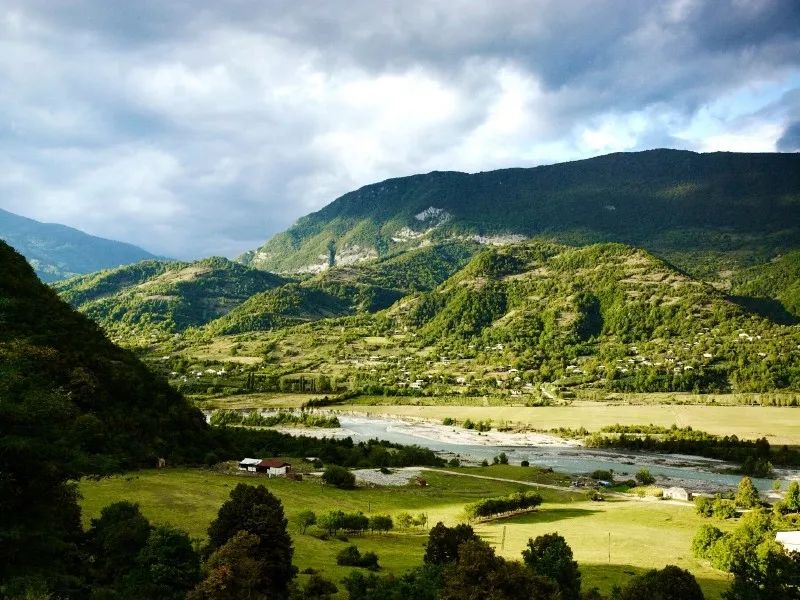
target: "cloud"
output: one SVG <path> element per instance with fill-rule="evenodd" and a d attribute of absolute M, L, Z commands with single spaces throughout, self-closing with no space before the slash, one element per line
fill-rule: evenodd
<path fill-rule="evenodd" d="M 35 218 L 65 223 L 97 234 L 137 243 L 153 251 L 177 257 L 239 254 L 350 189 L 385 178 L 437 169 L 474 171 L 583 158 L 605 152 L 666 146 L 692 149 L 758 151 L 796 149 L 800 104 L 800 7 L 792 0 L 677 0 L 665 3 L 600 1 L 512 0 L 498 4 L 465 1 L 312 3 L 278 0 L 268 3 L 143 0 L 139 2 L 8 0 L 0 15 L 0 207 Z"/>

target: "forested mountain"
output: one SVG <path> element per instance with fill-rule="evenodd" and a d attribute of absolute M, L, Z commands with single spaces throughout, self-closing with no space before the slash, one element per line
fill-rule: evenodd
<path fill-rule="evenodd" d="M 155 258 L 152 254 L 134 245 L 92 236 L 64 225 L 44 223 L 16 215 L 0 208 L 0 240 L 4 240 L 22 254 L 34 268 L 38 276 L 44 281 L 54 281 L 72 276 Z"/>
<path fill-rule="evenodd" d="M 72 570 L 78 560 L 76 549 L 81 530 L 75 487 L 64 482 L 88 473 L 104 473 L 118 469 L 154 465 L 157 457 L 165 457 L 169 462 L 201 458 L 212 445 L 203 415 L 163 380 L 152 374 L 133 354 L 111 343 L 92 321 L 72 309 L 37 279 L 27 261 L 6 244 L 0 241 L 0 433 L 0 582 L 9 576 L 25 577 L 28 570 L 58 573 Z"/>
<path fill-rule="evenodd" d="M 99 323 L 109 332 L 119 336 L 149 332 L 178 332 L 190 327 L 204 324 L 227 313 L 254 295 L 286 284 L 286 279 L 264 271 L 249 268 L 219 256 L 190 263 L 180 262 L 148 261 L 75 278 L 55 284 L 55 288 L 65 300 Z"/>
<path fill-rule="evenodd" d="M 585 160 L 525 169 L 509 169 L 479 173 L 438 172 L 386 180 L 346 194 L 317 212 L 301 218 L 293 227 L 269 240 L 264 246 L 239 258 L 243 263 L 277 272 L 322 271 L 330 262 L 345 266 L 437 240 L 456 238 L 500 242 L 534 236 L 575 245 L 615 241 L 642 247 L 695 275 L 717 277 L 722 270 L 766 262 L 777 254 L 800 248 L 800 154 L 697 153 L 673 150 L 654 150 L 642 152 L 613 154 Z"/>

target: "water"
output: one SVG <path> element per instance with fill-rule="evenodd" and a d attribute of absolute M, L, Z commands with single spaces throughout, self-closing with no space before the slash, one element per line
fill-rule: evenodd
<path fill-rule="evenodd" d="M 490 460 L 501 452 L 506 452 L 511 464 L 518 464 L 524 459 L 535 465 L 570 474 L 585 474 L 597 470 L 613 470 L 616 474 L 633 476 L 639 469 L 646 468 L 655 476 L 667 477 L 676 485 L 683 485 L 692 489 L 736 488 L 742 476 L 714 472 L 714 469 L 732 466 L 722 462 L 700 457 L 598 450 L 579 447 L 547 446 L 535 446 L 462 444 L 432 439 L 426 435 L 420 435 L 415 425 L 398 419 L 371 417 L 359 417 L 339 415 L 340 424 L 357 442 L 375 438 L 403 444 L 414 444 L 440 452 L 474 461 Z M 762 492 L 771 489 L 772 480 L 755 478 L 754 483 Z M 782 471 L 776 474 L 777 478 L 791 479 L 800 477 L 800 473 L 795 471 Z M 441 426 L 444 431 L 450 428 Z"/>
<path fill-rule="evenodd" d="M 615 474 L 632 479 L 639 469 L 647 468 L 653 476 L 667 478 L 658 480 L 659 485 L 678 485 L 694 491 L 711 491 L 736 487 L 742 477 L 715 471 L 734 466 L 720 461 L 693 456 L 601 450 L 558 444 L 504 444 L 458 443 L 451 441 L 453 428 L 437 424 L 426 423 L 422 428 L 420 424 L 396 418 L 337 414 L 342 429 L 303 429 L 303 435 L 344 437 L 348 435 L 358 442 L 375 438 L 401 444 L 416 445 L 441 453 L 446 457 L 456 456 L 469 461 L 479 462 L 485 459 L 490 461 L 501 452 L 505 452 L 511 464 L 518 464 L 525 459 L 531 464 L 569 474 L 587 474 L 597 470 L 613 470 Z M 784 480 L 800 479 L 800 470 L 776 470 L 776 478 Z M 773 480 L 754 478 L 753 482 L 760 491 L 771 490 Z M 476 432 L 458 430 L 461 436 L 475 439 Z M 510 436 L 522 439 L 526 436 Z"/>

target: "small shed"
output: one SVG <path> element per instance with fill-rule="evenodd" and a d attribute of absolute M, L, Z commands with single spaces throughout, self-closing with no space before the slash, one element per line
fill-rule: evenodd
<path fill-rule="evenodd" d="M 291 469 L 290 463 L 277 459 L 265 459 L 260 461 L 256 467 L 257 472 L 266 473 L 269 477 L 280 476 L 286 476 Z"/>
<path fill-rule="evenodd" d="M 238 469 L 244 471 L 253 472 L 257 472 L 257 466 L 263 461 L 258 458 L 245 458 L 239 462 Z"/>
<path fill-rule="evenodd" d="M 782 545 L 787 552 L 800 552 L 800 531 L 780 531 L 776 533 L 776 541 Z"/>
<path fill-rule="evenodd" d="M 663 490 L 662 498 L 666 499 L 670 499 L 686 501 L 692 501 L 692 494 L 684 488 L 680 487 L 671 487 Z"/>

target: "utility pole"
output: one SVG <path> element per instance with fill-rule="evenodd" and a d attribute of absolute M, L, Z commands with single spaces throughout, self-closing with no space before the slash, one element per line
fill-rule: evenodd
<path fill-rule="evenodd" d="M 608 532 L 608 562 L 610 565 L 611 561 L 611 532 Z"/>
<path fill-rule="evenodd" d="M 504 550 L 504 546 L 506 535 L 506 527 L 504 524 L 503 528 L 501 542 L 501 551 Z"/>

